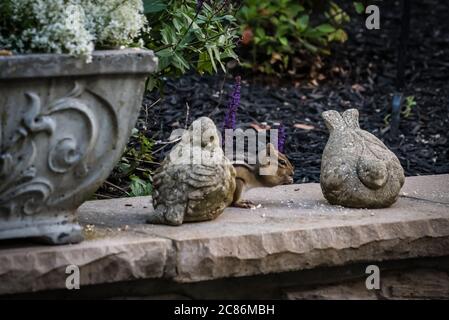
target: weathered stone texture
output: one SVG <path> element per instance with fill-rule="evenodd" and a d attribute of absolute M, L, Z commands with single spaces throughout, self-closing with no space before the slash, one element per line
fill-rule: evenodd
<path fill-rule="evenodd" d="M 290 288 L 284 292 L 286 298 L 292 300 L 319 299 L 333 300 L 352 299 L 362 300 L 393 299 L 449 299 L 449 274 L 445 271 L 433 269 L 425 269 L 409 270 L 405 269 L 400 271 L 381 273 L 380 289 L 367 290 L 364 278 L 356 281 L 350 281 L 338 284 L 319 286 L 310 289 L 298 288 Z"/>
<path fill-rule="evenodd" d="M 217 129 L 213 121 L 207 117 L 201 117 L 193 122 L 183 134 L 180 141 L 169 153 L 153 176 L 153 200 L 154 210 L 149 211 L 147 222 L 153 224 L 180 225 L 184 222 L 194 222 L 212 220 L 221 214 L 225 208 L 231 204 L 236 184 L 236 173 L 231 163 L 225 156 L 221 147 Z"/>
<path fill-rule="evenodd" d="M 151 237 L 120 237 L 118 238 L 89 241 L 80 244 L 56 247 L 46 247 L 40 246 L 4 249 L 0 251 L 0 294 L 24 292 L 32 292 L 40 290 L 65 288 L 67 275 L 66 270 L 68 265 L 77 265 L 80 269 L 80 286 L 129 280 L 162 277 L 170 255 L 171 245 L 169 240 Z"/>
<path fill-rule="evenodd" d="M 188 285 L 207 280 L 214 280 L 302 271 L 306 272 L 325 267 L 340 267 L 361 263 L 381 263 L 394 260 L 415 259 L 449 256 L 449 175 L 407 178 L 403 193 L 392 207 L 384 209 L 352 209 L 329 205 L 322 197 L 319 184 L 292 185 L 272 188 L 268 194 L 265 189 L 254 189 L 247 194 L 247 198 L 263 207 L 253 210 L 229 208 L 215 220 L 201 223 L 186 223 L 181 226 L 148 225 L 144 223 L 151 206 L 151 198 L 147 197 L 118 199 L 87 202 L 79 210 L 80 221 L 86 228 L 87 240 L 82 244 L 59 247 L 28 246 L 24 244 L 0 244 L 0 294 L 50 289 L 65 288 L 65 267 L 69 264 L 81 265 L 82 285 L 87 285 L 141 279 L 160 279 Z M 395 290 L 407 291 L 398 285 Z M 323 283 L 327 276 L 322 273 Z"/>
<path fill-rule="evenodd" d="M 0 239 L 37 238 L 46 243 L 61 244 L 82 242 L 82 227 L 76 223 L 76 209 L 93 194 L 108 176 L 121 156 L 137 120 L 145 87 L 145 80 L 157 67 L 157 59 L 152 51 L 140 49 L 110 51 L 94 51 L 92 63 L 88 64 L 82 59 L 63 54 L 31 54 L 7 56 L 0 56 Z"/>
<path fill-rule="evenodd" d="M 322 115 L 325 123 L 330 132 L 329 139 L 323 152 L 321 164 L 320 182 L 324 196 L 331 204 L 357 208 L 382 208 L 391 206 L 398 198 L 400 190 L 404 183 L 404 172 L 396 155 L 387 148 L 383 142 L 373 135 L 359 127 L 358 109 L 349 109 L 340 114 L 334 110 L 325 111 Z"/>

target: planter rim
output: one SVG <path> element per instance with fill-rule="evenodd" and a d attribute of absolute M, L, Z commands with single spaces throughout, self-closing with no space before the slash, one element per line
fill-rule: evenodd
<path fill-rule="evenodd" d="M 92 62 L 86 63 L 85 58 L 79 58 L 66 54 L 24 54 L 8 56 L 0 56 L 0 81 L 11 79 L 38 78 L 53 77 L 81 76 L 114 74 L 149 74 L 156 71 L 158 60 L 153 51 L 145 49 L 131 48 L 120 50 L 101 50 L 92 52 Z"/>

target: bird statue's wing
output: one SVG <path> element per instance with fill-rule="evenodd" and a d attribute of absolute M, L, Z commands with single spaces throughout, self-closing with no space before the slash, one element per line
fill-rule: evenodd
<path fill-rule="evenodd" d="M 187 210 L 187 215 L 194 216 L 198 220 L 209 220 L 211 216 L 215 216 L 218 208 L 223 208 L 226 206 L 225 202 L 226 194 L 225 190 L 227 185 L 229 184 L 225 179 L 226 176 L 224 170 L 226 169 L 221 165 L 208 166 L 204 165 L 193 166 L 191 173 L 190 171 L 188 180 L 189 188 Z"/>
<path fill-rule="evenodd" d="M 375 145 L 380 148 L 384 150 L 388 150 L 388 148 L 384 145 L 382 141 L 372 134 L 364 130 L 360 130 L 362 129 L 356 131 L 360 138 L 361 138 L 367 142 Z"/>
<path fill-rule="evenodd" d="M 155 208 L 154 212 L 148 220 L 151 223 L 161 223 L 174 225 L 178 225 L 182 224 L 187 203 L 185 179 L 186 172 L 185 167 L 178 165 L 174 165 L 164 161 L 153 177 L 153 184 L 154 188 L 153 197 L 153 204 Z"/>
<path fill-rule="evenodd" d="M 200 165 L 196 165 L 192 166 L 192 170 L 188 174 L 188 178 L 189 178 L 187 182 L 192 188 L 202 190 L 206 193 L 208 189 L 215 187 L 218 182 L 216 178 L 217 174 L 217 166 L 210 166 L 202 164 Z"/>

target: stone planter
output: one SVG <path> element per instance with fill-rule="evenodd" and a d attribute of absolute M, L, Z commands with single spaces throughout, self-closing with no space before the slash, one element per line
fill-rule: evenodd
<path fill-rule="evenodd" d="M 144 90 L 145 79 L 157 67 L 157 60 L 151 51 L 130 49 L 118 51 L 99 51 L 94 53 L 92 63 L 87 64 L 82 60 L 65 55 L 37 54 L 0 57 L 0 239 L 34 237 L 52 244 L 76 243 L 82 240 L 82 230 L 76 221 L 76 210 L 102 183 L 108 176 L 121 155 L 137 119 Z"/>

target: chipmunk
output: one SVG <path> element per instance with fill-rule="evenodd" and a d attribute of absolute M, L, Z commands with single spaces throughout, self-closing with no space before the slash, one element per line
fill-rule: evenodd
<path fill-rule="evenodd" d="M 236 171 L 236 188 L 231 206 L 242 208 L 251 208 L 256 207 L 254 203 L 248 200 L 242 200 L 241 197 L 242 193 L 248 189 L 260 187 L 272 187 L 280 185 L 291 184 L 293 183 L 294 168 L 286 156 L 277 150 L 275 148 L 271 143 L 268 143 L 266 148 L 265 158 L 261 161 L 257 160 L 256 164 L 252 165 L 244 163 L 234 163 L 233 165 Z M 270 166 L 270 155 L 274 155 L 277 163 L 273 164 L 277 166 L 276 174 L 272 175 L 260 175 L 260 169 Z"/>

